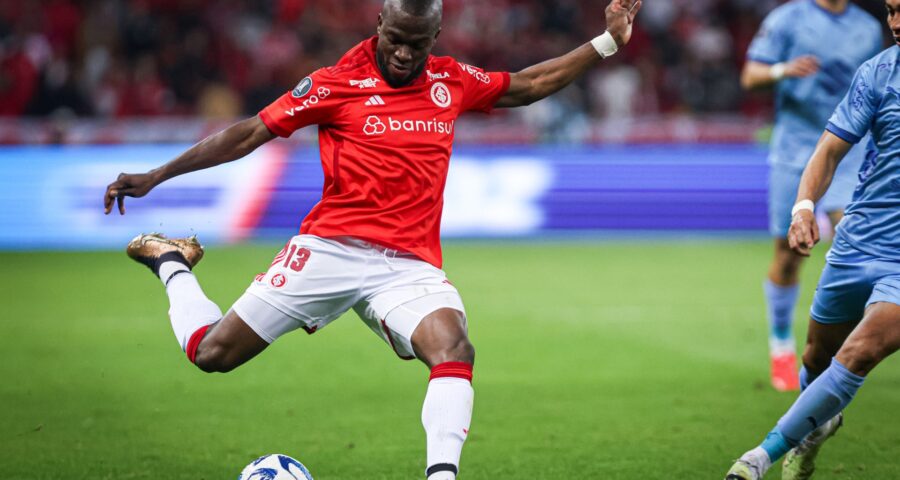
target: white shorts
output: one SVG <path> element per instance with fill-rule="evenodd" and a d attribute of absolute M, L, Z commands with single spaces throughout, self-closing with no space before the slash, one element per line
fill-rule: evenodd
<path fill-rule="evenodd" d="M 301 328 L 311 334 L 327 325 L 352 308 L 371 329 L 391 346 L 400 358 L 413 359 L 415 355 L 411 342 L 412 334 L 425 316 L 441 308 L 450 308 L 465 313 L 460 295 L 442 270 L 411 255 L 350 237 L 327 239 L 309 235 L 300 235 L 293 238 L 275 258 L 268 272 L 259 275 L 231 309 L 262 338 L 270 343 L 285 333 Z"/>

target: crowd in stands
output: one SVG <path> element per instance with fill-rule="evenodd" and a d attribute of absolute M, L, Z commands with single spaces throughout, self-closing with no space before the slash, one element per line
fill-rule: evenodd
<path fill-rule="evenodd" d="M 351 46 L 373 34 L 382 0 L 0 0 L 0 116 L 84 116 L 112 119 L 124 117 L 172 115 L 231 118 L 254 114 L 316 68 L 332 64 Z M 550 125 L 558 117 L 570 128 L 581 118 L 613 118 L 672 113 L 766 113 L 771 107 L 766 95 L 746 95 L 739 90 L 738 77 L 746 50 L 764 15 L 781 2 L 775 0 L 647 0 L 640 15 L 631 46 L 552 101 L 535 108 L 532 113 Z M 514 71 L 566 52 L 603 31 L 606 0 L 444 0 L 444 26 L 436 51 L 488 69 Z"/>

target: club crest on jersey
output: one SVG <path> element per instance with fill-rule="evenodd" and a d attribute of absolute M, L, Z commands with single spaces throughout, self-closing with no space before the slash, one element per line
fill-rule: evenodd
<path fill-rule="evenodd" d="M 379 81 L 378 79 L 369 77 L 363 80 L 350 80 L 349 82 L 351 86 L 356 86 L 360 89 L 365 89 L 376 88 Z"/>
<path fill-rule="evenodd" d="M 282 288 L 287 282 L 286 278 L 282 273 L 281 275 L 280 273 L 271 278 L 271 285 L 276 288 Z"/>
<path fill-rule="evenodd" d="M 450 90 L 443 82 L 435 82 L 431 89 L 431 97 L 433 101 L 438 107 L 445 108 L 449 107 L 452 101 Z"/>
<path fill-rule="evenodd" d="M 301 98 L 306 95 L 310 92 L 313 86 L 313 82 L 311 77 L 307 77 L 298 83 L 298 84 L 292 91 L 291 93 L 294 98 Z"/>

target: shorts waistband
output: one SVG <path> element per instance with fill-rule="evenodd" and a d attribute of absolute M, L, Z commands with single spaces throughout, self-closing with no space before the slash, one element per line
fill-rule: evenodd
<path fill-rule="evenodd" d="M 382 254 L 388 258 L 418 258 L 414 255 L 404 251 L 395 249 L 370 241 L 351 236 L 332 237 L 331 240 L 332 240 L 348 246 L 374 250 Z"/>

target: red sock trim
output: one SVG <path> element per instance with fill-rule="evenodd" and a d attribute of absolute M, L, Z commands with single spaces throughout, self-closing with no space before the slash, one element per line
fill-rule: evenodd
<path fill-rule="evenodd" d="M 429 381 L 438 378 L 445 378 L 449 377 L 454 378 L 461 378 L 471 382 L 473 377 L 473 365 L 463 362 L 445 362 L 432 368 Z"/>
<path fill-rule="evenodd" d="M 187 356 L 191 363 L 195 363 L 195 360 L 198 348 L 207 331 L 210 327 L 210 325 L 206 325 L 195 331 L 191 336 L 187 345 L 186 352 Z"/>

